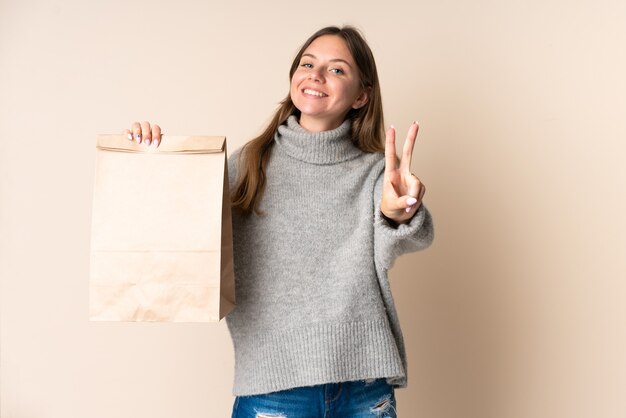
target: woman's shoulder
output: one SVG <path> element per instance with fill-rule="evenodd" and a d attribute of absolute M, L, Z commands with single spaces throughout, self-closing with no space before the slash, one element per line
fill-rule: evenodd
<path fill-rule="evenodd" d="M 229 166 L 237 161 L 237 159 L 241 151 L 241 147 L 239 147 L 232 151 L 228 157 L 228 162 Z"/>
<path fill-rule="evenodd" d="M 237 173 L 239 156 L 241 152 L 241 147 L 234 149 L 230 154 L 227 159 L 227 167 L 228 171 L 229 181 L 231 185 L 235 184 Z"/>
<path fill-rule="evenodd" d="M 385 157 L 384 153 L 380 152 L 367 152 L 363 151 L 359 159 L 364 165 L 369 165 L 373 169 L 379 168 L 383 168 L 385 161 Z"/>

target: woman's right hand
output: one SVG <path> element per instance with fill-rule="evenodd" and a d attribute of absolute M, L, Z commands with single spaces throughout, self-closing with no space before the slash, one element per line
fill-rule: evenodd
<path fill-rule="evenodd" d="M 161 130 L 159 126 L 155 124 L 151 126 L 148 121 L 140 122 L 135 122 L 133 123 L 130 130 L 128 129 L 124 130 L 123 134 L 127 136 L 128 139 L 132 141 L 134 139 L 138 143 L 142 143 L 142 141 L 148 146 L 152 144 L 153 147 L 158 147 L 161 141 Z"/>

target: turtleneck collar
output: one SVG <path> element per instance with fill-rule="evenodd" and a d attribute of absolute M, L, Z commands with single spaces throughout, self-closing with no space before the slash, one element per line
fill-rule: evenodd
<path fill-rule="evenodd" d="M 345 120 L 340 126 L 333 130 L 318 132 L 310 132 L 301 127 L 295 115 L 290 115 L 285 124 L 279 126 L 275 136 L 275 142 L 283 151 L 292 157 L 303 161 L 315 164 L 332 164 L 350 160 L 362 154 L 361 150 L 354 146 L 350 137 L 351 125 L 350 120 Z"/>

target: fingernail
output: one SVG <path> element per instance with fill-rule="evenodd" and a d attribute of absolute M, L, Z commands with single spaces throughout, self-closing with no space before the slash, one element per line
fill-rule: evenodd
<path fill-rule="evenodd" d="M 131 140 L 131 142 L 133 138 L 131 133 L 128 133 L 127 136 L 128 140 Z"/>
<path fill-rule="evenodd" d="M 407 213 L 408 213 L 412 210 L 413 206 L 410 206 L 406 208 L 405 211 Z"/>
<path fill-rule="evenodd" d="M 391 127 L 390 128 L 395 130 L 395 128 L 393 124 L 389 126 Z"/>
<path fill-rule="evenodd" d="M 419 123 L 415 120 L 414 122 L 413 120 L 413 124 L 417 124 Z"/>
<path fill-rule="evenodd" d="M 144 140 L 145 144 L 149 146 L 151 142 L 152 141 L 148 138 Z"/>
<path fill-rule="evenodd" d="M 157 148 L 159 144 L 159 141 L 155 139 L 152 143 L 152 146 L 155 148 Z"/>
<path fill-rule="evenodd" d="M 136 134 L 135 138 L 137 143 L 141 143 L 141 136 L 140 134 Z"/>
<path fill-rule="evenodd" d="M 417 201 L 417 199 L 413 197 L 408 197 L 406 201 L 407 205 L 411 206 L 414 205 Z"/>

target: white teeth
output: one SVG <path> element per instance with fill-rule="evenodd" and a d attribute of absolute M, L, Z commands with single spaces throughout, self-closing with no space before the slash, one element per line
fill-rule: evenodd
<path fill-rule="evenodd" d="M 309 89 L 305 89 L 304 92 L 304 93 L 317 96 L 320 97 L 322 97 L 327 96 L 324 93 L 318 92 L 314 90 Z"/>

